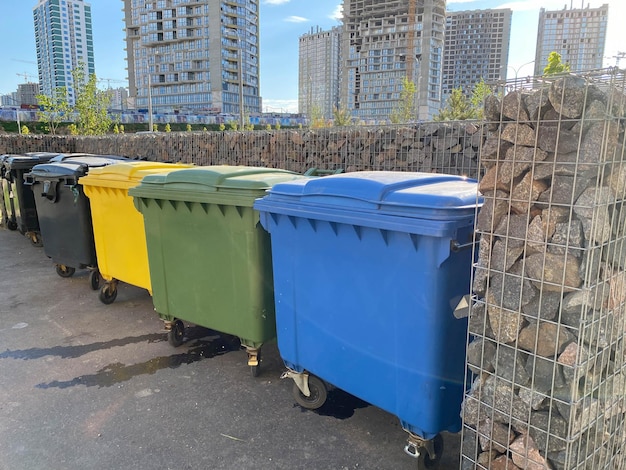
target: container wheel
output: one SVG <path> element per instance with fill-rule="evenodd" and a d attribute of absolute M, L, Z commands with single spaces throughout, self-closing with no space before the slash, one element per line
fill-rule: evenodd
<path fill-rule="evenodd" d="M 308 380 L 308 385 L 310 393 L 310 396 L 305 396 L 294 381 L 292 391 L 294 398 L 298 404 L 307 409 L 318 409 L 324 404 L 327 398 L 327 390 L 325 385 L 322 380 L 313 375 L 309 375 Z"/>
<path fill-rule="evenodd" d="M 168 333 L 168 341 L 173 347 L 177 347 L 183 344 L 184 334 L 185 328 L 183 322 L 180 320 L 175 320 L 172 324 L 169 332 Z"/>
<path fill-rule="evenodd" d="M 100 301 L 106 305 L 110 304 L 114 302 L 117 296 L 117 288 L 113 286 L 109 283 L 107 283 L 100 289 L 99 297 Z"/>
<path fill-rule="evenodd" d="M 8 221 L 7 224 L 7 228 L 12 231 L 13 231 L 17 230 L 18 226 L 16 222 L 14 221 Z"/>
<path fill-rule="evenodd" d="M 256 354 L 257 364 L 250 367 L 251 376 L 255 378 L 259 376 L 261 371 L 261 353 L 260 349 L 259 349 Z"/>
<path fill-rule="evenodd" d="M 35 232 L 31 232 L 29 235 L 30 240 L 32 244 L 36 247 L 42 247 L 43 245 L 43 241 L 40 233 Z"/>
<path fill-rule="evenodd" d="M 89 283 L 92 290 L 98 290 L 100 287 L 100 275 L 99 270 L 95 269 L 90 272 L 89 277 Z"/>
<path fill-rule="evenodd" d="M 75 268 L 67 266 L 61 264 L 57 264 L 56 267 L 56 271 L 59 276 L 64 278 L 68 278 L 74 275 L 75 271 Z"/>
<path fill-rule="evenodd" d="M 427 450 L 423 448 L 420 451 L 417 462 L 417 470 L 438 470 L 440 462 L 443 453 L 444 447 L 444 442 L 442 437 L 439 433 L 433 440 L 434 450 L 435 454 L 432 459 Z"/>

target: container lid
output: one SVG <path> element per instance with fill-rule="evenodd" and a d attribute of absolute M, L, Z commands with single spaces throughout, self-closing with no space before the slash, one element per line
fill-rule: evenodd
<path fill-rule="evenodd" d="M 133 196 L 186 201 L 222 203 L 236 205 L 252 205 L 254 198 L 264 195 L 266 190 L 278 183 L 300 179 L 309 179 L 301 175 L 285 170 L 260 167 L 238 166 L 207 166 L 173 171 L 166 174 L 155 174 L 147 176 L 143 179 L 140 185 L 130 190 L 129 194 Z"/>
<path fill-rule="evenodd" d="M 100 155 L 77 153 L 75 154 L 60 154 L 50 160 L 50 162 L 76 163 L 85 165 L 91 168 L 100 167 L 117 163 L 121 161 L 133 161 L 126 157 L 111 155 Z"/>
<path fill-rule="evenodd" d="M 255 208 L 267 212 L 384 228 L 405 227 L 407 223 L 413 227 L 407 230 L 415 233 L 416 227 L 420 225 L 425 229 L 425 221 L 433 221 L 435 232 L 446 222 L 471 223 L 477 207 L 483 204 L 476 181 L 461 176 L 427 173 L 379 171 L 366 171 L 334 175 L 301 181 L 287 182 L 275 185 L 266 196 L 255 203 Z"/>
<path fill-rule="evenodd" d="M 17 170 L 22 169 L 30 169 L 36 165 L 47 162 L 54 157 L 58 156 L 58 153 L 38 152 L 31 152 L 33 153 L 24 154 L 6 155 L 4 159 L 4 164 L 6 168 L 10 170 L 15 169 Z"/>
<path fill-rule="evenodd" d="M 80 183 L 85 186 L 96 186 L 118 188 L 128 188 L 136 185 L 146 176 L 153 174 L 166 173 L 174 170 L 178 170 L 195 167 L 190 164 L 181 164 L 157 162 L 139 161 L 128 161 L 92 169 L 87 176 L 81 178 Z"/>
<path fill-rule="evenodd" d="M 24 177 L 28 181 L 39 181 L 55 179 L 60 180 L 65 179 L 69 177 L 73 178 L 77 178 L 84 175 L 88 170 L 88 166 L 78 163 L 69 163 L 61 162 L 59 163 L 46 163 L 37 165 Z"/>

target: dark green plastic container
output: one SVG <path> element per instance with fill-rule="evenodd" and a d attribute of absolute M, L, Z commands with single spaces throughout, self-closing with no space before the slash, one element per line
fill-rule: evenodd
<path fill-rule="evenodd" d="M 209 166 L 175 171 L 165 174 L 146 176 L 139 185 L 129 190 L 139 211 L 143 213 L 154 304 L 155 308 L 170 330 L 169 339 L 173 345 L 181 345 L 184 335 L 184 321 L 239 337 L 242 345 L 247 349 L 253 376 L 259 371 L 259 347 L 276 336 L 271 256 L 269 236 L 259 223 L 259 212 L 252 207 L 255 199 L 263 196 L 274 184 L 305 177 L 288 171 L 268 168 L 233 166 Z"/>

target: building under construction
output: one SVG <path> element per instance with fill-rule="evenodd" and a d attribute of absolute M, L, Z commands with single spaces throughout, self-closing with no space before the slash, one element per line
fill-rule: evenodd
<path fill-rule="evenodd" d="M 415 115 L 420 120 L 430 119 L 440 109 L 441 95 L 442 63 L 444 42 L 446 0 L 345 0 L 343 5 L 344 23 L 343 47 L 344 61 L 341 96 L 342 102 L 352 111 L 355 118 L 365 121 L 380 121 L 389 117 L 400 105 L 404 79 L 406 78 L 415 85 L 414 103 Z"/>

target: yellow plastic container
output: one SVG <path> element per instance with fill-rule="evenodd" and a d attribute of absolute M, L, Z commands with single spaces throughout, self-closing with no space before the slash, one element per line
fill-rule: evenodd
<path fill-rule="evenodd" d="M 100 291 L 100 300 L 107 305 L 116 299 L 118 280 L 123 282 L 146 289 L 152 294 L 146 239 L 143 216 L 134 206 L 133 198 L 128 195 L 129 189 L 139 184 L 146 175 L 167 173 L 177 170 L 193 167 L 193 165 L 137 161 L 133 161 L 91 169 L 88 174 L 79 180 L 90 203 L 96 253 L 99 271 L 105 282 Z"/>

